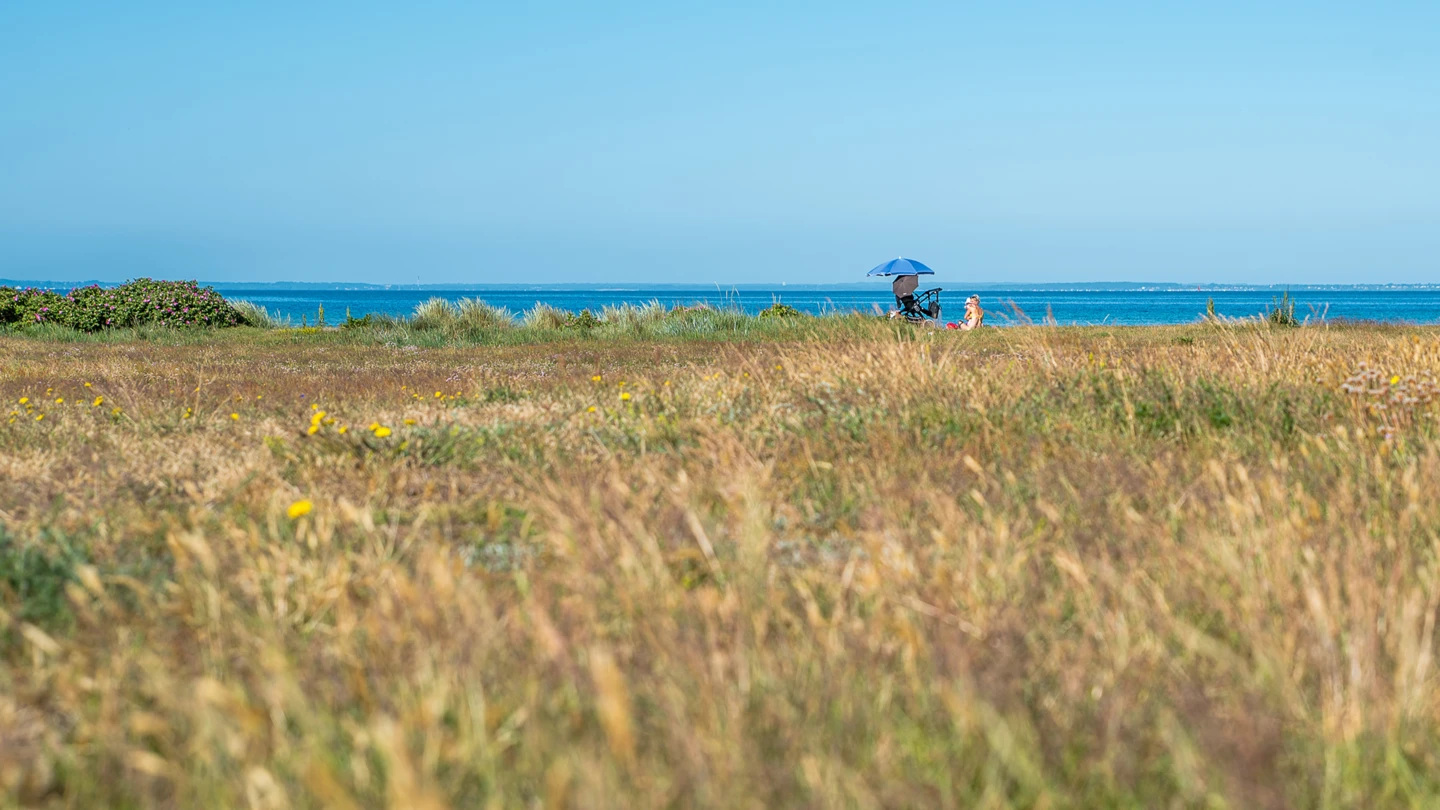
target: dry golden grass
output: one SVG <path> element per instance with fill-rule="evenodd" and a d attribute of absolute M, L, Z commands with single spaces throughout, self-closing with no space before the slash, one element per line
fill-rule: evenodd
<path fill-rule="evenodd" d="M 1434 646 L 1440 598 L 1440 433 L 1428 371 L 1440 366 L 1440 332 L 1395 328 L 1269 330 L 1250 325 L 1098 330 L 1025 327 L 970 334 L 875 331 L 832 342 L 606 342 L 414 349 L 304 338 L 72 344 L 0 337 L 0 477 L 0 779 L 8 803 L 76 807 L 1354 807 L 1433 806 L 1440 798 Z"/>

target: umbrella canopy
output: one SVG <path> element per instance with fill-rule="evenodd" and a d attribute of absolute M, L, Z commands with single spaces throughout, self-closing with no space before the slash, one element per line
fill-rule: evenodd
<path fill-rule="evenodd" d="M 919 261 L 902 258 L 898 258 L 884 263 L 874 268 L 867 273 L 867 277 L 878 276 L 896 276 L 930 274 L 934 275 L 935 271 Z"/>

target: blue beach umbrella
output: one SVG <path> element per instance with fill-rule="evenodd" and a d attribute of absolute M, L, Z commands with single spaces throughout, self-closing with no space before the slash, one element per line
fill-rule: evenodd
<path fill-rule="evenodd" d="M 882 276 L 900 276 L 929 274 L 933 275 L 935 271 L 919 261 L 902 258 L 888 261 L 872 269 L 867 273 L 867 277 Z"/>

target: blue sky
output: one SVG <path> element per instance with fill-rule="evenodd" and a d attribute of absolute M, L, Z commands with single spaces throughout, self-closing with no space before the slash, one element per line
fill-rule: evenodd
<path fill-rule="evenodd" d="M 1301 3 L 847 2 L 371 3 L 52 3 L 0 4 L 0 277 L 63 280 L 137 277 L 382 282 L 845 282 L 896 254 L 921 258 L 948 278 L 981 281 L 1440 282 L 1440 2 Z"/>

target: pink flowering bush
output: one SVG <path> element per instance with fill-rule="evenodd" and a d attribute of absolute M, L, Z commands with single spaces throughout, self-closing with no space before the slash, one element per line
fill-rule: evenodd
<path fill-rule="evenodd" d="M 243 316 L 211 287 L 200 287 L 196 281 L 159 281 L 141 278 L 110 289 L 95 285 L 73 289 L 63 295 L 51 290 L 0 287 L 0 324 L 30 324 L 53 323 L 85 331 L 150 324 L 178 328 L 239 326 L 245 323 Z"/>

